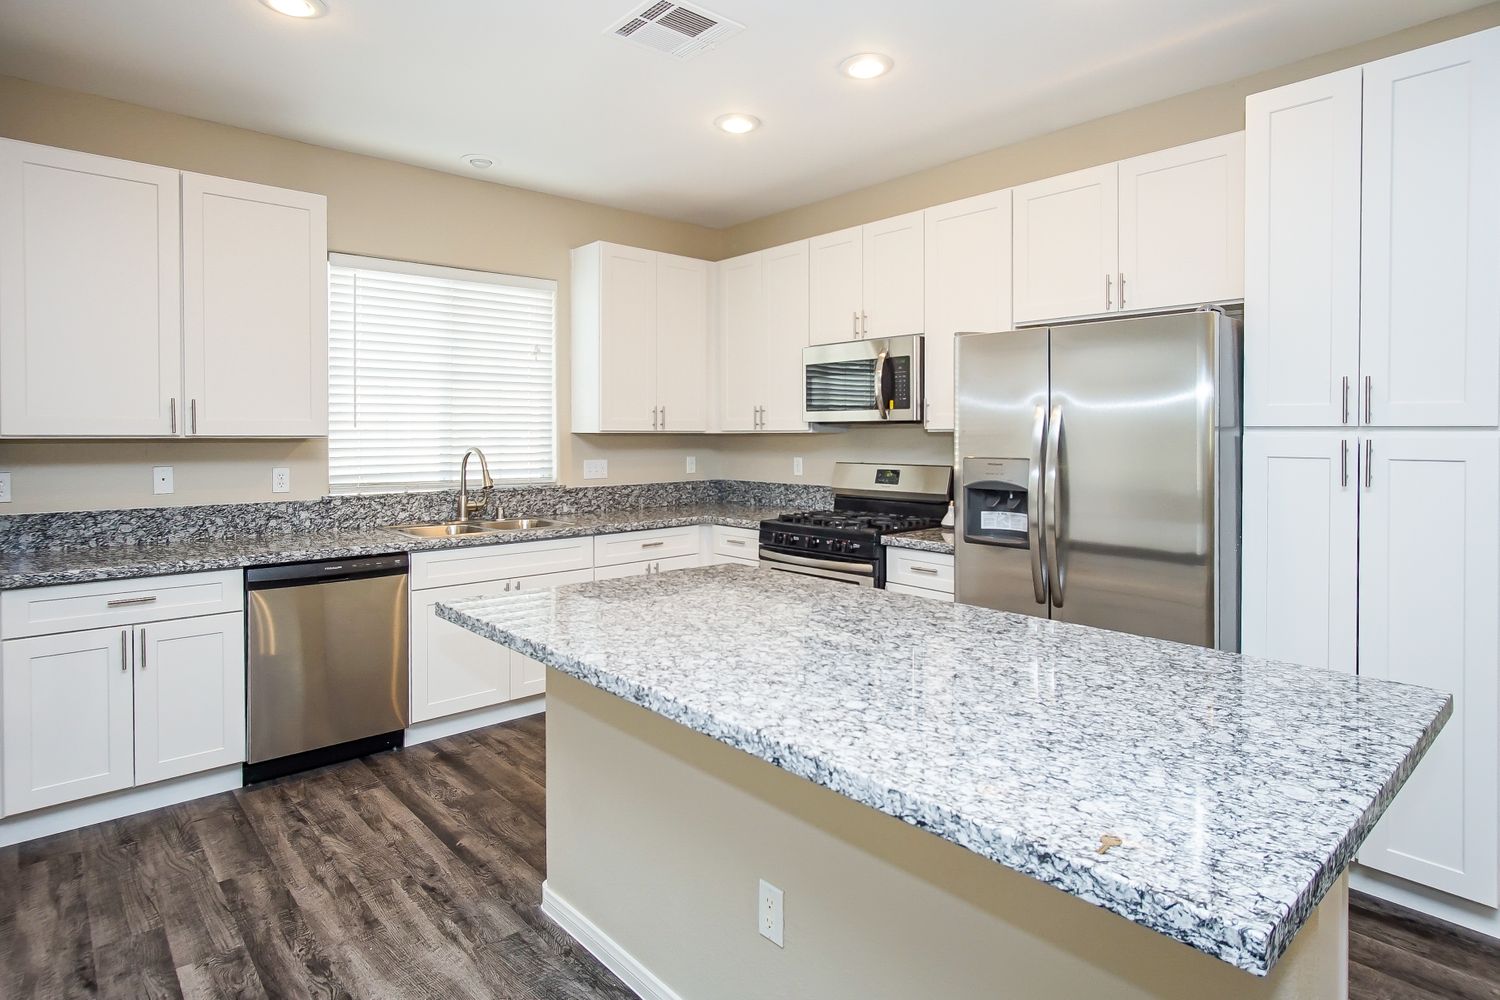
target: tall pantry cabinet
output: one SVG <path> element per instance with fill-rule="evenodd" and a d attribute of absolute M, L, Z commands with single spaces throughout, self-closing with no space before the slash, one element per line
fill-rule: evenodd
<path fill-rule="evenodd" d="M 1253 96 L 1247 100 L 1243 649 L 1247 653 L 1433 687 L 1454 695 L 1454 716 L 1360 852 L 1360 865 L 1490 907 L 1500 904 L 1500 532 L 1500 94 L 1500 28 Z"/>

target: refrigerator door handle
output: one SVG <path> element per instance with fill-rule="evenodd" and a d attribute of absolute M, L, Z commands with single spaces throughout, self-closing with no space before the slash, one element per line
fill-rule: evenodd
<path fill-rule="evenodd" d="M 1048 555 L 1050 559 L 1049 586 L 1053 608 L 1060 608 L 1064 606 L 1065 587 L 1060 540 L 1063 536 L 1060 523 L 1061 511 L 1059 500 L 1062 491 L 1060 465 L 1060 454 L 1063 425 L 1063 407 L 1060 403 L 1053 406 L 1049 421 L 1045 481 L 1043 487 L 1044 502 L 1046 507 L 1046 530 Z"/>
<path fill-rule="evenodd" d="M 1046 605 L 1048 600 L 1047 573 L 1044 564 L 1042 529 L 1043 498 L 1044 494 L 1042 482 L 1043 455 L 1047 424 L 1047 412 L 1045 404 L 1039 403 L 1035 408 L 1030 468 L 1028 474 L 1028 542 L 1030 550 L 1030 562 L 1034 599 L 1037 604 Z"/>

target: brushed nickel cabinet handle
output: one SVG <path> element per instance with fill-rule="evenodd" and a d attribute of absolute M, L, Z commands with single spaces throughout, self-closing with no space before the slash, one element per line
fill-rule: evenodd
<path fill-rule="evenodd" d="M 862 311 L 861 314 L 861 338 L 868 337 L 868 315 Z"/>
<path fill-rule="evenodd" d="M 198 434 L 198 422 L 196 400 L 195 398 L 190 400 L 190 417 L 191 433 Z"/>
<path fill-rule="evenodd" d="M 140 656 L 139 669 L 145 672 L 147 665 L 147 635 L 145 627 L 142 627 L 138 630 L 140 643 Z"/>
<path fill-rule="evenodd" d="M 921 565 L 912 565 L 909 567 L 912 572 L 930 575 L 938 575 L 938 572 L 935 568 Z"/>
<path fill-rule="evenodd" d="M 1123 311 L 1126 307 L 1126 277 L 1121 271 L 1118 275 L 1118 285 L 1119 307 Z"/>
<path fill-rule="evenodd" d="M 154 595 L 136 597 L 113 599 L 107 601 L 106 606 L 111 608 L 131 606 L 148 604 L 156 602 L 158 598 Z"/>
<path fill-rule="evenodd" d="M 121 629 L 121 664 L 120 668 L 121 672 L 128 672 L 128 659 L 130 650 L 129 633 L 129 629 Z"/>
<path fill-rule="evenodd" d="M 727 538 L 723 540 L 728 544 L 735 546 L 742 547 L 747 544 L 745 540 L 736 538 Z"/>
<path fill-rule="evenodd" d="M 1364 423 L 1368 424 L 1372 423 L 1372 376 L 1366 375 L 1364 379 Z"/>
<path fill-rule="evenodd" d="M 665 542 L 661 539 L 656 541 L 646 542 L 641 543 L 641 547 L 644 549 L 649 548 L 654 548 L 664 546 Z"/>
<path fill-rule="evenodd" d="M 1112 287 L 1113 275 L 1105 274 L 1105 288 L 1106 292 L 1105 311 L 1112 309 Z"/>
<path fill-rule="evenodd" d="M 1349 406 L 1350 398 L 1350 380 L 1347 375 L 1342 377 L 1341 384 L 1341 405 L 1342 423 L 1347 425 L 1349 421 L 1350 410 Z"/>
<path fill-rule="evenodd" d="M 856 311 L 852 313 L 852 336 L 857 339 L 859 335 L 859 313 Z"/>
<path fill-rule="evenodd" d="M 661 430 L 665 431 L 667 428 L 666 412 L 664 404 L 660 409 Z"/>
<path fill-rule="evenodd" d="M 175 435 L 177 432 L 177 406 L 175 397 L 169 397 L 169 411 L 170 433 Z"/>
<path fill-rule="evenodd" d="M 1348 461 L 1349 447 L 1347 438 L 1340 441 L 1340 466 L 1341 472 L 1340 476 L 1341 488 L 1347 488 L 1348 484 Z"/>
<path fill-rule="evenodd" d="M 1366 437 L 1365 444 L 1364 471 L 1364 485 L 1367 490 L 1372 487 L 1373 443 L 1372 439 Z"/>

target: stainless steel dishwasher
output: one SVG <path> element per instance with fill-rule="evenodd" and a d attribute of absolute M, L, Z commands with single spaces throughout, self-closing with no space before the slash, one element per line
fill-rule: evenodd
<path fill-rule="evenodd" d="M 408 560 L 405 553 L 247 569 L 248 753 L 243 780 L 250 783 L 402 745 L 408 718 Z"/>

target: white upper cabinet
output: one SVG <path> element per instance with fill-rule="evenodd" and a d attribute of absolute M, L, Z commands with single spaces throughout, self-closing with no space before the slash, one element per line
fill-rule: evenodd
<path fill-rule="evenodd" d="M 1367 422 L 1387 426 L 1495 426 L 1500 420 L 1500 32 L 1499 28 L 1399 55 L 1364 66 L 1363 238 L 1360 362 L 1368 391 Z"/>
<path fill-rule="evenodd" d="M 863 287 L 861 313 L 861 338 L 902 336 L 923 333 L 924 318 L 924 213 L 919 211 L 861 226 Z"/>
<path fill-rule="evenodd" d="M 809 245 L 806 240 L 763 251 L 761 255 L 764 290 L 764 343 L 762 353 L 762 388 L 760 396 L 760 429 L 764 431 L 805 431 L 803 351 L 809 344 Z"/>
<path fill-rule="evenodd" d="M 8 140 L 0 140 L 0 433 L 9 436 L 165 436 L 181 431 L 181 413 L 174 428 L 172 411 L 181 406 L 181 329 L 179 175 L 175 170 Z"/>
<path fill-rule="evenodd" d="M 707 358 L 710 320 L 709 300 L 710 264 L 705 261 L 668 254 L 657 254 L 657 295 L 656 398 L 658 409 L 657 430 L 683 432 L 702 432 L 708 429 Z"/>
<path fill-rule="evenodd" d="M 822 344 L 853 340 L 860 336 L 864 290 L 863 267 L 864 243 L 861 226 L 815 237 L 808 241 L 810 290 L 809 301 L 810 344 Z"/>
<path fill-rule="evenodd" d="M 1114 303 L 1119 310 L 1147 310 L 1239 299 L 1244 297 L 1244 133 L 1238 132 L 1122 161 L 1119 165 L 1119 271 Z"/>
<path fill-rule="evenodd" d="M 328 347 L 326 200 L 323 196 L 185 172 L 182 176 L 184 379 L 187 433 L 207 436 L 310 437 L 327 434 Z"/>
<path fill-rule="evenodd" d="M 707 349 L 710 323 L 709 302 L 710 265 L 703 261 L 601 242 L 572 250 L 572 329 L 573 431 L 577 433 L 678 431 L 691 432 L 707 430 Z"/>
<path fill-rule="evenodd" d="M 1247 654 L 1350 674 L 1356 673 L 1359 495 L 1358 441 L 1354 432 L 1324 431 L 1251 431 L 1245 435 L 1243 447 L 1243 519 L 1241 651 Z"/>
<path fill-rule="evenodd" d="M 925 210 L 925 405 L 927 430 L 950 431 L 954 429 L 955 406 L 954 335 L 961 332 L 1001 331 L 1011 329 L 1011 192 L 1006 189 Z"/>
<path fill-rule="evenodd" d="M 1453 694 L 1453 716 L 1359 852 L 1360 863 L 1492 907 L 1500 903 L 1497 845 L 1500 841 L 1497 719 L 1500 715 L 1500 631 L 1495 610 L 1500 601 L 1500 523 L 1494 514 L 1500 490 L 1500 441 L 1493 432 L 1367 432 L 1373 459 L 1360 501 L 1359 674 L 1424 686 Z"/>
<path fill-rule="evenodd" d="M 1014 321 L 1019 323 L 1103 313 L 1117 309 L 1115 287 L 1118 269 L 1118 164 L 1112 163 L 1016 187 L 1013 192 L 1014 228 Z"/>
<path fill-rule="evenodd" d="M 1252 96 L 1246 100 L 1246 273 L 1244 335 L 1244 415 L 1247 426 L 1332 426 L 1356 422 L 1360 350 L 1360 195 L 1362 70 L 1357 67 Z"/>
<path fill-rule="evenodd" d="M 758 252 L 718 262 L 719 358 L 719 427 L 725 432 L 748 432 L 759 428 L 766 325 L 763 254 Z"/>
<path fill-rule="evenodd" d="M 719 262 L 718 290 L 720 350 L 720 429 L 727 432 L 804 431 L 802 391 L 803 380 L 802 351 L 808 344 L 809 242 L 801 241 Z"/>

